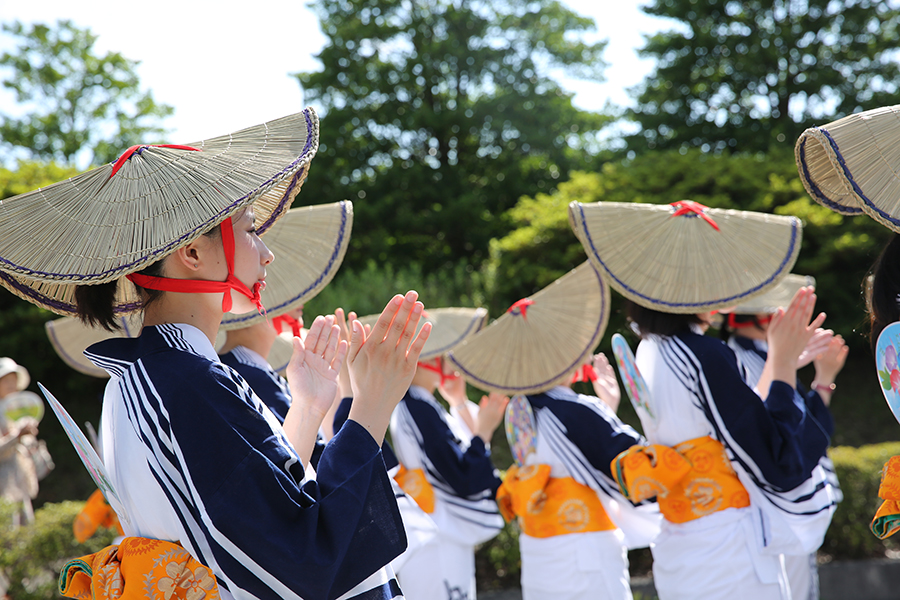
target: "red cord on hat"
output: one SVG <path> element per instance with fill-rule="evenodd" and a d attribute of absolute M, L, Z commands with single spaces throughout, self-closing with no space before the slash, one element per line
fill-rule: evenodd
<path fill-rule="evenodd" d="M 708 223 L 717 231 L 720 229 L 713 219 L 704 212 L 708 207 L 694 201 L 686 200 L 675 202 L 670 204 L 677 209 L 671 216 L 680 216 L 687 215 L 691 213 L 698 215 Z"/>
<path fill-rule="evenodd" d="M 443 370 L 442 358 L 438 357 L 436 360 L 438 366 L 434 366 L 430 364 L 422 362 L 417 362 L 417 368 L 421 368 L 427 370 L 440 374 L 440 385 L 442 388 L 446 381 L 456 379 L 460 376 L 453 374 L 445 374 Z"/>
<path fill-rule="evenodd" d="M 527 320 L 527 308 L 535 303 L 531 298 L 523 298 L 516 302 L 511 306 L 506 311 L 515 315 L 521 314 L 523 318 Z"/>
<path fill-rule="evenodd" d="M 571 382 L 573 383 L 580 382 L 593 382 L 597 380 L 597 375 L 593 366 L 589 364 L 585 364 L 579 369 L 577 369 L 573 375 Z"/>
<path fill-rule="evenodd" d="M 230 217 L 222 222 L 221 231 L 223 245 L 228 272 L 226 280 L 222 282 L 205 280 L 198 280 L 176 279 L 143 275 L 138 273 L 127 274 L 128 279 L 142 288 L 181 293 L 211 293 L 224 292 L 222 307 L 223 312 L 229 312 L 232 307 L 231 290 L 235 290 L 249 298 L 262 315 L 266 312 L 261 302 L 260 293 L 263 287 L 259 282 L 255 283 L 252 291 L 234 275 L 234 263 L 235 245 L 232 218 Z"/>
<path fill-rule="evenodd" d="M 727 324 L 730 329 L 739 329 L 753 327 L 767 324 L 772 320 L 772 316 L 765 317 L 756 319 L 755 322 L 753 320 L 742 322 L 737 322 L 735 313 L 729 313 L 727 316 Z"/>
<path fill-rule="evenodd" d="M 281 333 L 284 329 L 285 326 L 290 327 L 294 337 L 299 337 L 301 333 L 302 323 L 300 320 L 286 314 L 273 318 L 271 322 L 276 332 Z"/>
<path fill-rule="evenodd" d="M 117 160 L 114 164 L 112 171 L 109 177 L 113 177 L 121 168 L 128 159 L 137 151 L 143 148 L 151 147 L 159 147 L 183 150 L 192 151 L 201 151 L 197 148 L 181 145 L 136 145 L 127 149 Z"/>

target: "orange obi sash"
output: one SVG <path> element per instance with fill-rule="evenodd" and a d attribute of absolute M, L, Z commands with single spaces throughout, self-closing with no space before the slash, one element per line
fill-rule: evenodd
<path fill-rule="evenodd" d="M 76 517 L 73 523 L 73 533 L 77 543 L 83 543 L 93 535 L 99 527 L 111 528 L 115 527 L 121 535 L 125 535 L 115 512 L 106 501 L 100 489 L 94 491 L 87 501 L 84 507 Z"/>
<path fill-rule="evenodd" d="M 544 464 L 520 467 L 513 466 L 508 470 L 496 497 L 501 513 L 508 522 L 517 515 L 523 532 L 532 537 L 544 538 L 567 534 L 614 530 L 616 527 L 605 511 L 595 491 L 571 478 L 550 478 L 551 466 Z"/>
<path fill-rule="evenodd" d="M 611 471 L 623 494 L 627 499 L 637 502 L 656 497 L 663 516 L 672 523 L 684 523 L 729 508 L 742 508 L 750 505 L 749 495 L 733 469 L 722 444 L 708 436 L 682 442 L 673 448 L 661 445 L 634 446 L 619 454 L 611 463 Z"/>
<path fill-rule="evenodd" d="M 880 539 L 884 539 L 896 533 L 900 526 L 900 456 L 894 456 L 885 464 L 879 489 L 878 496 L 884 501 L 876 513 L 871 524 L 871 530 Z"/>
<path fill-rule="evenodd" d="M 423 469 L 408 470 L 401 464 L 399 470 L 394 478 L 403 491 L 415 501 L 423 511 L 430 514 L 434 512 L 435 508 L 435 498 L 433 488 L 425 476 Z"/>
<path fill-rule="evenodd" d="M 135 537 L 127 537 L 117 546 L 109 546 L 98 552 L 68 562 L 61 570 L 58 586 L 61 596 L 83 600 L 135 600 L 149 598 L 164 598 L 168 600 L 220 600 L 216 579 L 210 570 L 195 559 L 179 545 L 166 541 Z"/>

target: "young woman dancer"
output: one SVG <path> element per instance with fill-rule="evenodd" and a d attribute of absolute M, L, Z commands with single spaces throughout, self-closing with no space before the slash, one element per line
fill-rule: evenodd
<path fill-rule="evenodd" d="M 3 266 L 19 275 L 4 278 L 21 295 L 63 313 L 75 311 L 88 321 L 112 327 L 116 311 L 128 310 L 139 297 L 145 323 L 139 338 L 107 340 L 89 348 L 88 356 L 112 375 L 103 402 L 103 458 L 126 509 L 121 520 L 127 534 L 147 539 L 147 550 L 164 540 L 178 543 L 212 572 L 223 598 L 391 598 L 401 594 L 387 564 L 406 547 L 402 526 L 379 449 L 392 412 L 408 385 L 430 328 L 414 335 L 423 308 L 414 291 L 391 300 L 368 337 L 356 322 L 348 349 L 332 319 L 316 318 L 304 345 L 298 338 L 287 372 L 293 398 L 283 426 L 237 373 L 220 362 L 212 346 L 223 314 L 261 310 L 259 296 L 272 255 L 259 236 L 284 213 L 300 187 L 317 144 L 318 125 L 314 111 L 309 111 L 187 147 L 130 149 L 120 160 L 62 184 L 4 201 L 2 223 L 13 212 L 33 216 L 16 240 L 6 239 L 0 248 Z M 337 374 L 346 356 L 357 399 L 346 425 L 323 454 L 315 481 L 305 473 L 321 420 L 335 397 Z M 69 239 L 47 244 L 47 251 L 20 253 L 24 236 L 69 229 Z M 55 211 L 42 210 L 49 198 L 58 200 Z M 93 278 L 93 285 L 71 286 Z"/>

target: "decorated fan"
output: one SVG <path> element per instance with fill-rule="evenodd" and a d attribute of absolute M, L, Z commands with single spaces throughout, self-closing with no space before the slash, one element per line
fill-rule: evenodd
<path fill-rule="evenodd" d="M 513 397 L 507 405 L 505 416 L 505 429 L 508 442 L 516 463 L 520 467 L 526 465 L 528 456 L 536 452 L 537 439 L 536 434 L 536 423 L 530 403 L 524 396 L 518 395 Z"/>
<path fill-rule="evenodd" d="M 655 417 L 650 406 L 650 392 L 636 364 L 632 351 L 624 337 L 615 333 L 612 337 L 612 348 L 620 377 L 623 382 L 627 394 L 636 411 L 643 421 L 645 417 L 655 423 Z"/>
<path fill-rule="evenodd" d="M 32 392 L 26 391 L 19 391 L 7 396 L 0 401 L 0 408 L 4 413 L 7 420 L 12 421 L 27 417 L 40 421 L 44 413 L 44 403 L 38 395 Z"/>
<path fill-rule="evenodd" d="M 878 337 L 876 349 L 876 367 L 882 391 L 889 407 L 896 419 L 900 422 L 900 366 L 898 366 L 898 354 L 900 354 L 900 322 L 895 322 L 884 329 Z"/>

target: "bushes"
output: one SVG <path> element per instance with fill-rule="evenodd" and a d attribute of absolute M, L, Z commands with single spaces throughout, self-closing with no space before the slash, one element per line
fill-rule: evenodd
<path fill-rule="evenodd" d="M 0 501 L 0 569 L 9 581 L 8 596 L 17 600 L 41 600 L 59 597 L 56 591 L 59 572 L 67 560 L 95 552 L 110 544 L 116 534 L 115 530 L 100 529 L 93 537 L 83 544 L 78 544 L 73 537 L 72 524 L 76 516 L 84 506 L 84 502 L 68 501 L 56 504 L 46 504 L 35 512 L 35 523 L 14 530 L 11 526 L 12 505 Z"/>
<path fill-rule="evenodd" d="M 900 441 L 858 447 L 833 447 L 830 452 L 845 498 L 838 506 L 821 551 L 835 559 L 854 559 L 876 557 L 884 557 L 888 550 L 897 548 L 898 543 L 891 538 L 883 541 L 874 536 L 869 528 L 873 517 L 881 502 L 877 495 L 882 467 L 891 456 L 900 454 Z"/>

